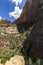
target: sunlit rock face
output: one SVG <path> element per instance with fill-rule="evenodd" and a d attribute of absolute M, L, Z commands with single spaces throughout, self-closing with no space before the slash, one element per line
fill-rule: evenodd
<path fill-rule="evenodd" d="M 20 18 L 16 20 L 17 27 L 20 32 L 20 28 L 22 30 L 22 28 L 21 27 L 23 27 L 27 29 L 33 25 L 33 23 L 35 23 L 37 19 L 37 17 L 39 13 L 41 8 L 41 5 L 40 5 L 40 0 L 26 0 L 26 2 L 23 8 L 23 10 L 22 13 L 21 13 Z M 25 26 L 25 27 L 24 26 Z M 26 27 L 27 27 L 27 28 Z"/>
<path fill-rule="evenodd" d="M 2 51 L 6 49 L 9 49 L 10 43 L 10 38 L 11 40 L 13 35 L 15 38 L 18 34 L 18 37 L 20 35 L 17 29 L 16 24 L 14 24 L 7 20 L 0 20 L 0 51 Z M 15 35 L 16 35 L 16 36 L 15 37 Z M 14 38 L 13 37 L 13 39 L 14 39 Z M 15 41 L 15 43 L 16 43 L 16 42 Z"/>
<path fill-rule="evenodd" d="M 13 56 L 15 57 L 9 58 L 11 59 L 4 64 L 6 65 L 25 65 L 25 61 L 23 57 L 18 55 Z"/>
<path fill-rule="evenodd" d="M 11 25 L 11 22 L 7 20 L 0 20 L 0 27 L 7 27 Z"/>
<path fill-rule="evenodd" d="M 17 28 L 15 24 L 13 26 L 13 23 L 9 22 L 11 21 L 5 20 L 0 20 L 0 31 L 2 35 L 7 34 L 11 34 L 18 33 Z M 15 28 L 14 26 L 15 25 Z"/>

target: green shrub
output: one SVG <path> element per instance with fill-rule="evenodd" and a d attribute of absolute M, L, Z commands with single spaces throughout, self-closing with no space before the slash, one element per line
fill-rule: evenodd
<path fill-rule="evenodd" d="M 38 59 L 37 58 L 36 65 L 41 65 L 41 61 L 42 60 Z"/>
<path fill-rule="evenodd" d="M 19 55 L 23 55 L 20 51 L 20 49 L 19 51 L 17 47 L 16 49 L 11 50 L 7 50 L 7 49 L 2 52 L 0 50 L 0 58 L 2 62 L 3 63 L 4 63 L 12 57 L 17 54 Z"/>

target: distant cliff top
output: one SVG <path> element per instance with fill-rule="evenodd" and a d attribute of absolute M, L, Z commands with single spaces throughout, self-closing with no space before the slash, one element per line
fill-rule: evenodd
<path fill-rule="evenodd" d="M 10 26 L 11 22 L 7 20 L 0 20 L 0 27 L 6 27 Z"/>

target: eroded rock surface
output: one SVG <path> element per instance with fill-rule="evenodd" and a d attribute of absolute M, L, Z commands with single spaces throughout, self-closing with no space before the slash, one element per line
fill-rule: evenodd
<path fill-rule="evenodd" d="M 29 36 L 28 37 L 23 43 L 24 53 L 25 51 L 26 56 L 28 56 L 28 59 L 30 55 L 34 60 L 39 59 L 37 58 L 43 59 L 43 16 L 40 18 L 39 18 L 36 24 L 34 24 L 33 28 Z"/>
<path fill-rule="evenodd" d="M 9 58 L 11 59 L 4 64 L 6 65 L 25 65 L 25 61 L 23 57 L 18 55 L 13 56 L 15 57 Z"/>
<path fill-rule="evenodd" d="M 22 32 L 20 31 L 24 29 L 23 28 L 26 30 L 30 28 L 28 27 L 31 27 L 36 21 L 39 13 L 41 9 L 41 7 L 40 0 L 26 0 L 26 2 L 22 12 L 19 19 L 16 20 L 17 27 L 19 32 Z"/>
<path fill-rule="evenodd" d="M 19 30 L 23 29 L 24 26 L 25 30 L 26 28 L 27 30 L 32 23 L 33 28 L 29 36 L 28 37 L 23 43 L 24 53 L 25 51 L 26 56 L 29 56 L 27 58 L 30 56 L 34 59 L 36 60 L 38 58 L 42 59 L 43 57 L 43 9 L 42 11 L 43 7 L 42 2 L 41 1 L 43 0 L 26 0 L 26 4 L 25 5 L 22 13 L 20 17 L 17 21 L 17 26 L 19 31 L 22 32 Z"/>

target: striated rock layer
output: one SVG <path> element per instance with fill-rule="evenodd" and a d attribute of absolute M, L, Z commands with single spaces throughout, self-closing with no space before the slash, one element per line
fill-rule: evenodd
<path fill-rule="evenodd" d="M 19 32 L 18 31 L 15 23 L 14 24 L 7 20 L 0 20 L 0 51 L 4 51 L 5 49 L 10 49 L 10 45 L 12 43 L 12 46 L 13 44 L 16 44 L 16 35 L 17 37 L 20 36 Z M 13 41 L 12 40 L 13 40 Z M 12 41 L 12 42 L 11 42 Z"/>

